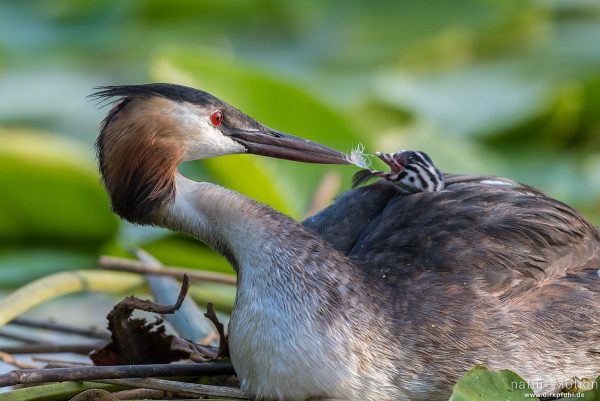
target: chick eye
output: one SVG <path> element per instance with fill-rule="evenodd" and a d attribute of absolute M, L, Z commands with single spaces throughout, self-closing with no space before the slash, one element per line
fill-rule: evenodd
<path fill-rule="evenodd" d="M 222 112 L 220 111 L 216 111 L 212 113 L 210 117 L 211 122 L 214 126 L 218 126 L 222 123 L 223 117 Z"/>

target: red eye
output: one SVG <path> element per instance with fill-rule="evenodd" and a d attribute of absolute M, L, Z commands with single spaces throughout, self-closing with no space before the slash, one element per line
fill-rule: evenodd
<path fill-rule="evenodd" d="M 215 111 L 217 112 L 212 113 L 210 117 L 211 121 L 214 126 L 218 126 L 222 123 L 223 117 L 221 112 L 219 111 Z"/>

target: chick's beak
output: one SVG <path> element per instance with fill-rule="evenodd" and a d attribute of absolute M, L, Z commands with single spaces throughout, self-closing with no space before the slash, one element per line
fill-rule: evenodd
<path fill-rule="evenodd" d="M 249 153 L 277 158 L 311 163 L 332 164 L 350 164 L 345 154 L 336 150 L 315 142 L 297 137 L 264 127 L 260 130 L 244 130 L 236 129 L 230 130 L 226 133 L 230 138 L 239 143 L 246 148 Z"/>
<path fill-rule="evenodd" d="M 386 153 L 380 152 L 375 152 L 376 156 L 379 158 L 390 167 L 392 173 L 396 174 L 402 172 L 408 163 L 408 161 L 405 155 L 400 153 L 397 153 L 393 155 Z"/>

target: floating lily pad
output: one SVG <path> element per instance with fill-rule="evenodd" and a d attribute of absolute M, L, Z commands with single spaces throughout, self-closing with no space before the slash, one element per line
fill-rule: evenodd
<path fill-rule="evenodd" d="M 512 371 L 508 370 L 491 371 L 482 366 L 476 366 L 464 375 L 462 379 L 455 385 L 449 401 L 520 401 L 529 400 L 538 401 L 537 397 L 533 396 L 533 392 L 525 381 Z"/>

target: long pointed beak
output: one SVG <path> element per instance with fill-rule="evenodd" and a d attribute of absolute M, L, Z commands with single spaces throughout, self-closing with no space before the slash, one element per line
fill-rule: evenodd
<path fill-rule="evenodd" d="M 277 158 L 311 163 L 334 164 L 350 164 L 345 154 L 336 150 L 315 142 L 290 135 L 264 127 L 261 131 L 229 130 L 228 136 L 245 147 L 249 153 Z"/>

